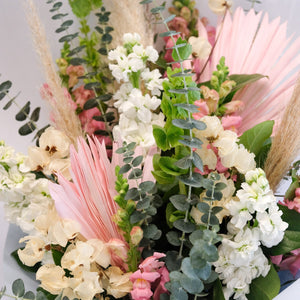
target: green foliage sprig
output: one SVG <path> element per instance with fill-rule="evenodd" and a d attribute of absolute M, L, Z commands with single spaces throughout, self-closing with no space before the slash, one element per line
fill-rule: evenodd
<path fill-rule="evenodd" d="M 37 125 L 37 121 L 39 120 L 40 114 L 40 107 L 36 107 L 31 113 L 31 102 L 27 101 L 23 107 L 19 105 L 16 100 L 20 93 L 15 96 L 11 97 L 10 94 L 10 90 L 12 86 L 12 81 L 5 81 L 0 84 L 0 101 L 6 97 L 10 100 L 3 106 L 3 110 L 7 110 L 14 104 L 19 110 L 17 114 L 15 115 L 15 119 L 20 122 L 26 121 L 26 123 L 21 126 L 18 131 L 21 136 L 24 136 L 30 134 L 36 130 L 37 131 L 33 139 L 34 140 L 36 139 L 37 143 L 40 136 L 49 125 L 39 129 Z"/>
<path fill-rule="evenodd" d="M 173 19 L 175 15 L 165 19 L 162 14 L 165 6 L 161 5 L 150 10 L 165 26 L 167 31 L 159 35 L 163 37 L 169 37 L 173 40 L 172 55 L 175 62 L 181 66 L 173 74 L 169 71 L 170 84 L 175 86 L 166 90 L 166 95 L 162 104 L 163 109 L 166 113 L 168 126 L 181 130 L 181 137 L 164 144 L 165 149 L 175 150 L 175 156 L 171 157 L 176 168 L 185 170 L 185 174 L 174 174 L 178 180 L 179 193 L 171 196 L 169 206 L 173 205 L 178 212 L 176 220 L 170 224 L 178 230 L 167 233 L 167 237 L 172 246 L 179 246 L 179 251 L 175 250 L 167 252 L 166 265 L 170 272 L 170 282 L 166 285 L 171 293 L 170 299 L 189 299 L 189 294 L 194 295 L 194 299 L 204 295 L 205 285 L 210 284 L 217 278 L 211 268 L 211 262 L 218 260 L 218 252 L 215 244 L 220 240 L 214 227 L 217 219 L 215 214 L 219 209 L 213 209 L 211 205 L 203 202 L 202 208 L 205 212 L 203 217 L 204 227 L 197 226 L 190 215 L 191 207 L 199 201 L 198 197 L 193 195 L 192 191 L 197 189 L 201 191 L 206 189 L 207 201 L 211 202 L 222 198 L 222 193 L 216 188 L 217 184 L 213 183 L 218 179 L 212 175 L 210 179 L 206 179 L 198 173 L 194 172 L 195 167 L 203 171 L 202 161 L 193 148 L 201 148 L 202 141 L 193 137 L 193 130 L 204 130 L 206 127 L 205 123 L 193 119 L 192 114 L 196 109 L 191 96 L 195 93 L 199 94 L 200 89 L 195 86 L 187 79 L 194 75 L 188 70 L 184 70 L 183 65 L 184 60 L 188 59 L 192 52 L 191 47 L 188 43 L 180 38 L 175 42 L 173 36 L 180 34 L 174 31 L 170 31 L 167 23 Z M 154 132 L 157 141 L 161 142 L 168 137 L 167 130 L 155 127 L 161 132 Z M 172 173 L 160 163 L 162 157 L 157 159 L 160 171 Z M 155 3 L 155 0 L 143 0 L 140 4 Z M 181 152 L 185 154 L 179 159 L 174 158 Z M 172 144 L 175 140 L 175 149 Z M 167 208 L 167 219 L 168 217 L 168 207 Z"/>
<path fill-rule="evenodd" d="M 7 293 L 6 290 L 7 290 L 5 286 L 0 290 L 0 299 L 5 296 L 13 299 L 24 300 L 46 300 L 48 299 L 46 295 L 41 291 L 38 291 L 36 294 L 31 291 L 25 291 L 25 288 L 24 283 L 22 279 L 18 279 L 13 282 L 12 287 L 12 293 L 13 295 Z M 54 298 L 56 300 L 61 300 L 62 298 L 62 294 Z"/>
<path fill-rule="evenodd" d="M 134 149 L 136 145 L 134 142 L 129 144 L 124 143 L 123 147 L 119 148 L 116 152 L 123 155 L 123 159 L 124 165 L 121 167 L 117 167 L 116 172 L 117 178 L 116 189 L 119 194 L 115 199 L 115 200 L 122 209 L 118 216 L 119 220 L 118 224 L 125 234 L 124 236 L 130 247 L 128 255 L 129 257 L 129 268 L 133 271 L 137 270 L 137 263 L 139 262 L 138 247 L 144 247 L 144 252 L 151 251 L 151 246 L 153 246 L 153 242 L 159 239 L 162 233 L 155 224 L 149 224 L 153 216 L 157 214 L 157 209 L 162 203 L 159 196 L 153 196 L 156 190 L 155 187 L 155 183 L 151 181 L 142 181 L 142 175 L 143 173 L 141 165 L 143 161 L 143 156 L 138 156 L 134 157 Z M 137 244 L 132 242 L 131 230 L 136 226 L 139 226 L 143 232 L 142 240 Z M 135 183 L 136 187 L 129 188 L 128 180 L 133 180 Z M 123 178 L 123 174 L 127 174 L 128 179 Z"/>
<path fill-rule="evenodd" d="M 85 70 L 85 74 L 78 78 L 84 81 L 84 88 L 94 92 L 95 97 L 85 103 L 83 110 L 88 110 L 97 106 L 102 115 L 92 117 L 97 121 L 105 123 L 105 130 L 98 130 L 93 133 L 97 135 L 108 136 L 112 139 L 111 126 L 115 120 L 115 116 L 114 112 L 110 112 L 106 113 L 107 107 L 112 108 L 106 103 L 112 98 L 111 94 L 107 93 L 107 84 L 111 83 L 110 74 L 106 63 L 101 63 L 100 55 L 107 55 L 107 47 L 113 39 L 110 33 L 114 28 L 107 26 L 110 13 L 106 11 L 102 4 L 102 0 L 69 0 L 70 5 L 75 16 L 79 19 L 80 26 L 80 32 L 68 33 L 69 28 L 74 22 L 70 19 L 66 20 L 64 19 L 68 14 L 58 12 L 62 6 L 62 2 L 57 2 L 50 0 L 46 3 L 54 4 L 49 12 L 56 12 L 52 19 L 61 21 L 61 25 L 55 32 L 60 33 L 66 31 L 67 35 L 60 38 L 59 41 L 65 43 L 61 52 L 61 57 L 63 61 L 58 60 L 58 64 L 61 65 L 61 70 L 66 70 L 65 63 L 76 66 L 81 64 Z M 87 21 L 86 17 L 90 15 L 91 10 L 101 8 L 101 13 L 97 13 L 98 21 L 102 27 L 96 26 L 95 31 L 91 31 Z M 61 76 L 64 84 L 68 87 L 68 75 L 61 71 Z M 74 45 L 73 40 L 79 39 L 79 45 Z M 100 41 L 102 47 L 98 50 L 96 47 Z M 81 113 L 82 109 L 78 107 L 77 114 Z M 80 55 L 84 49 L 86 54 Z M 108 144 L 107 148 L 112 148 Z M 103 49 L 106 49 L 105 54 Z"/>

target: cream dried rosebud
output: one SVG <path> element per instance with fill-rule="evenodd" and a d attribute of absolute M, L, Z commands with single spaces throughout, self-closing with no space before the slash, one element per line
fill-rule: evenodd
<path fill-rule="evenodd" d="M 134 226 L 131 231 L 130 233 L 130 237 L 132 244 L 136 246 L 137 245 L 139 244 L 143 237 L 143 230 L 138 226 Z"/>
<path fill-rule="evenodd" d="M 209 0 L 208 4 L 210 9 L 215 13 L 219 15 L 223 15 L 228 9 L 230 9 L 233 3 L 231 0 Z"/>
<path fill-rule="evenodd" d="M 212 47 L 208 40 L 206 38 L 199 36 L 201 37 L 195 37 L 193 36 L 189 38 L 188 42 L 191 44 L 192 48 L 192 55 L 200 59 L 207 59 L 211 53 Z"/>
<path fill-rule="evenodd" d="M 29 236 L 27 236 L 19 240 L 19 243 L 27 242 L 25 248 L 21 250 L 20 248 L 18 251 L 18 255 L 23 264 L 27 265 L 28 266 L 33 266 L 38 262 L 39 262 L 43 259 L 45 251 L 44 246 L 45 246 L 45 242 L 37 237 Z"/>
<path fill-rule="evenodd" d="M 36 274 L 36 279 L 40 281 L 41 281 L 41 287 L 47 291 L 54 295 L 61 294 L 62 290 L 68 287 L 68 279 L 65 275 L 65 271 L 59 266 L 57 266 L 53 264 L 48 264 L 44 265 L 40 268 L 39 269 Z"/>

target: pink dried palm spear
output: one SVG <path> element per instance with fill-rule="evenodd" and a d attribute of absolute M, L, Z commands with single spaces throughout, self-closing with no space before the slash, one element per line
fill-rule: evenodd
<path fill-rule="evenodd" d="M 243 121 L 242 126 L 238 129 L 242 132 L 265 120 L 270 119 L 275 120 L 277 126 L 281 119 L 285 108 L 291 97 L 299 68 L 300 64 L 300 38 L 291 43 L 291 38 L 286 38 L 286 23 L 280 25 L 280 17 L 270 22 L 267 13 L 263 17 L 261 13 L 257 14 L 252 10 L 247 14 L 239 7 L 232 17 L 229 13 L 225 16 L 223 25 L 220 23 L 217 28 L 216 36 L 218 39 L 210 59 L 200 78 L 201 82 L 209 80 L 220 58 L 225 55 L 225 62 L 229 69 L 231 74 L 252 74 L 257 73 L 268 76 L 244 88 L 235 95 L 234 100 L 241 100 L 245 103 L 245 107 L 241 114 Z M 206 34 L 202 27 L 199 34 L 205 36 Z"/>
<path fill-rule="evenodd" d="M 70 150 L 72 183 L 59 174 L 58 176 L 59 185 L 51 182 L 50 189 L 51 195 L 55 201 L 56 208 L 61 217 L 76 220 L 81 226 L 81 233 L 86 239 L 97 238 L 107 243 L 112 238 L 124 239 L 118 230 L 117 225 L 113 222 L 112 217 L 117 211 L 118 207 L 113 198 L 117 194 L 114 187 L 116 178 L 115 173 L 115 166 L 109 160 L 107 156 L 105 145 L 96 140 L 89 139 L 89 146 L 83 138 L 78 138 L 78 151 L 72 146 Z"/>

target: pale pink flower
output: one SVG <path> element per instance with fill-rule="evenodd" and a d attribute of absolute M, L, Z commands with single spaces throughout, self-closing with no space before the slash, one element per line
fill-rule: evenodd
<path fill-rule="evenodd" d="M 164 285 L 165 283 L 169 281 L 169 273 L 163 262 L 159 261 L 158 259 L 167 256 L 162 253 L 154 252 L 153 256 L 146 258 L 139 266 L 139 270 L 132 274 L 130 278 L 133 283 L 133 289 L 131 295 L 134 300 L 148 300 L 153 295 L 153 300 L 159 300 L 160 294 L 168 292 Z M 152 290 L 154 291 L 154 296 L 152 291 Z"/>
<path fill-rule="evenodd" d="M 225 131 L 226 130 L 230 130 L 235 132 L 239 131 L 237 129 L 241 126 L 242 122 L 242 117 L 238 116 L 224 116 L 221 121 L 222 121 L 222 125 Z"/>
<path fill-rule="evenodd" d="M 107 242 L 114 238 L 123 240 L 123 236 L 118 230 L 117 225 L 113 222 L 112 217 L 117 211 L 118 207 L 116 203 L 113 199 L 116 194 L 115 187 L 115 165 L 109 162 L 104 144 L 95 139 L 93 140 L 89 138 L 89 146 L 82 138 L 78 138 L 78 153 L 72 145 L 70 151 L 72 183 L 58 173 L 58 179 L 59 185 L 54 183 L 50 184 L 50 192 L 52 197 L 55 201 L 56 208 L 61 217 L 76 220 L 81 226 L 81 232 L 85 238 L 89 239 L 93 238 L 97 238 L 105 242 Z"/>
<path fill-rule="evenodd" d="M 297 188 L 295 191 L 295 198 L 291 201 L 287 199 L 284 199 L 284 202 L 280 204 L 287 206 L 289 209 L 294 210 L 295 210 L 300 213 L 300 188 Z"/>
<path fill-rule="evenodd" d="M 157 252 L 154 252 L 154 253 L 152 256 L 148 257 L 139 265 L 139 269 L 143 271 L 141 272 L 154 272 L 156 271 L 163 266 L 164 266 L 164 262 L 159 261 L 158 259 L 166 256 L 165 254 Z"/>
<path fill-rule="evenodd" d="M 170 30 L 173 30 L 177 32 L 180 32 L 184 38 L 185 37 L 188 36 L 190 32 L 188 28 L 188 22 L 182 17 L 178 16 L 173 19 L 173 20 L 168 23 Z"/>
<path fill-rule="evenodd" d="M 226 109 L 226 114 L 230 114 L 242 111 L 243 110 L 245 105 L 244 102 L 243 102 L 239 100 L 234 100 L 236 101 L 231 101 L 225 104 L 224 106 Z"/>
<path fill-rule="evenodd" d="M 83 85 L 81 85 L 72 92 L 73 96 L 74 95 L 76 103 L 80 108 L 84 108 L 83 107 L 87 100 L 88 100 L 95 97 L 95 95 L 94 91 L 85 89 Z"/>
<path fill-rule="evenodd" d="M 291 252 L 291 256 L 288 257 L 283 259 L 283 255 L 280 255 L 271 257 L 272 262 L 280 267 L 280 270 L 291 270 L 289 271 L 293 274 L 294 278 L 300 269 L 300 248 L 292 251 Z"/>
<path fill-rule="evenodd" d="M 70 88 L 74 86 L 78 83 L 79 80 L 78 77 L 83 76 L 85 74 L 85 70 L 83 66 L 77 66 L 69 65 L 66 70 L 66 74 L 69 75 L 69 79 L 68 83 L 69 87 Z"/>
<path fill-rule="evenodd" d="M 130 279 L 133 283 L 133 290 L 131 291 L 131 295 L 134 300 L 149 300 L 153 294 L 151 290 L 151 283 L 153 282 L 161 276 L 158 272 L 141 272 L 141 270 L 138 270 L 130 276 Z"/>
<path fill-rule="evenodd" d="M 209 25 L 209 22 L 207 18 L 203 17 L 204 18 L 199 19 L 197 23 L 196 27 L 199 33 L 201 30 L 201 25 L 203 24 L 206 30 L 207 38 L 211 45 L 213 46 L 215 42 L 216 30 L 217 29 L 213 26 Z M 202 23 L 202 24 L 199 24 L 199 22 Z"/>
<path fill-rule="evenodd" d="M 198 120 L 203 117 L 208 115 L 209 113 L 209 109 L 205 101 L 201 100 L 196 100 L 194 103 L 194 105 L 198 106 L 198 108 L 199 112 L 195 113 L 193 113 L 193 118 L 197 120 Z"/>
<path fill-rule="evenodd" d="M 245 108 L 240 114 L 243 120 L 243 122 L 238 132 L 241 133 L 259 123 L 263 121 L 272 119 L 278 125 L 283 115 L 286 106 L 291 97 L 299 69 L 300 65 L 300 37 L 291 44 L 290 39 L 286 37 L 286 24 L 280 24 L 280 19 L 278 18 L 270 22 L 268 14 L 265 14 L 263 18 L 261 13 L 256 14 L 252 9 L 246 14 L 242 8 L 237 8 L 232 18 L 229 12 L 225 17 L 223 25 L 218 24 L 216 36 L 220 35 L 209 61 L 198 82 L 204 82 L 210 80 L 211 75 L 222 56 L 226 58 L 225 62 L 229 69 L 231 74 L 252 74 L 256 73 L 268 76 L 246 87 L 235 94 L 233 100 L 239 99 L 244 102 Z M 207 38 L 207 32 L 204 34 L 202 29 L 198 36 L 203 36 Z"/>

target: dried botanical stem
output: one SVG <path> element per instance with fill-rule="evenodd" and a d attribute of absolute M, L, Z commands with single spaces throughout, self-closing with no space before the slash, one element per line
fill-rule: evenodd
<path fill-rule="evenodd" d="M 122 38 L 125 33 L 138 33 L 141 37 L 141 44 L 145 46 L 152 46 L 153 44 L 154 35 L 151 26 L 151 24 L 146 20 L 150 18 L 145 10 L 145 5 L 141 5 L 140 2 L 142 0 L 126 0 L 118 1 L 104 0 L 103 2 L 106 9 L 111 12 L 110 20 L 110 24 L 114 29 L 113 33 L 112 31 L 113 40 L 111 45 L 113 48 L 123 44 L 123 40 Z"/>
<path fill-rule="evenodd" d="M 272 145 L 265 164 L 265 171 L 271 187 L 274 191 L 283 177 L 285 175 L 291 164 L 299 153 L 300 147 L 300 133 L 299 135 L 300 121 L 300 74 L 299 74 L 291 99 L 285 111 L 284 115 L 280 124 L 277 132 L 273 140 Z"/>
<path fill-rule="evenodd" d="M 71 108 L 71 104 L 67 94 L 65 93 L 59 76 L 54 65 L 44 28 L 41 23 L 36 7 L 33 0 L 25 0 L 24 2 L 28 21 L 32 34 L 35 49 L 40 59 L 43 70 L 52 95 L 46 95 L 46 97 L 51 107 L 51 108 L 55 122 L 55 127 L 65 133 L 71 140 L 74 145 L 76 145 L 76 141 L 78 137 L 83 135 L 79 118 L 76 116 L 75 111 Z"/>

